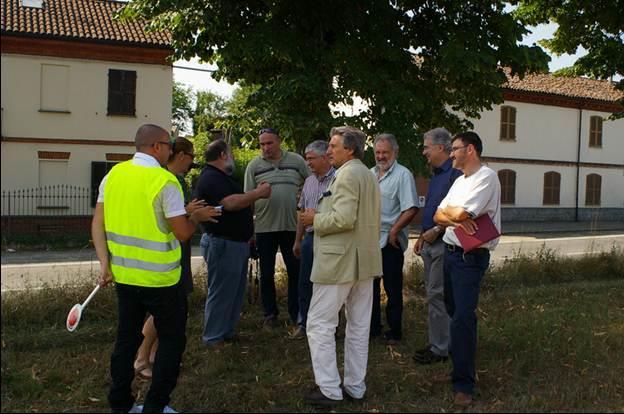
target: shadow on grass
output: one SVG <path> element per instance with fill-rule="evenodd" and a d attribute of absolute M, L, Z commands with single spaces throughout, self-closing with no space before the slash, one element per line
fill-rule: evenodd
<path fill-rule="evenodd" d="M 561 258 L 546 249 L 531 256 L 517 256 L 491 270 L 485 279 L 478 312 L 479 334 L 477 369 L 478 402 L 472 409 L 483 412 L 518 411 L 622 411 L 624 398 L 624 360 L 620 356 L 624 343 L 624 257 L 615 247 L 611 252 L 574 259 Z M 76 333 L 65 331 L 65 318 L 72 305 L 85 299 L 93 285 L 71 287 L 51 287 L 43 290 L 5 295 L 2 299 L 2 412 L 54 411 L 87 412 L 108 411 L 106 397 L 109 384 L 109 360 L 115 336 L 116 318 L 116 297 L 112 288 L 103 289 L 89 305 Z M 171 405 L 180 410 L 208 412 L 314 412 L 302 402 L 302 394 L 314 385 L 307 342 L 288 338 L 292 328 L 285 321 L 286 280 L 283 272 L 278 272 L 278 295 L 281 299 L 281 327 L 269 332 L 261 329 L 262 313 L 259 304 L 245 304 L 239 328 L 240 339 L 219 350 L 207 349 L 200 341 L 205 293 L 205 274 L 195 276 L 196 289 L 189 301 L 188 341 L 180 377 Z M 411 359 L 412 353 L 426 342 L 426 304 L 422 282 L 422 267 L 417 263 L 405 276 L 404 340 L 398 346 L 387 346 L 381 339 L 370 342 L 366 401 L 361 403 L 342 403 L 337 411 L 439 412 L 451 410 L 450 363 L 427 366 L 415 365 Z M 138 400 L 143 401 L 149 383 L 135 381 Z M 342 366 L 343 348 L 341 338 L 338 342 L 338 360 Z"/>

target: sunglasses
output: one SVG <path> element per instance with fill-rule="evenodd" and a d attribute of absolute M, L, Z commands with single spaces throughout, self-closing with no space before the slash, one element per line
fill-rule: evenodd
<path fill-rule="evenodd" d="M 265 133 L 277 135 L 279 136 L 279 132 L 277 129 L 273 128 L 263 128 L 262 130 L 261 128 L 258 134 L 259 135 L 261 135 Z"/>

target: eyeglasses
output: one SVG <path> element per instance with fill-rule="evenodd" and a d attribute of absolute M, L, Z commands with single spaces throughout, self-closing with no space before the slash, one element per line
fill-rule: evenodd
<path fill-rule="evenodd" d="M 185 152 L 186 151 L 182 151 L 182 152 L 190 157 L 192 158 L 190 159 L 194 159 L 195 155 L 196 154 Z"/>
<path fill-rule="evenodd" d="M 277 135 L 279 136 L 279 132 L 277 129 L 273 128 L 263 128 L 262 130 L 261 128 L 258 134 L 259 135 L 261 135 L 265 133 Z"/>
<path fill-rule="evenodd" d="M 169 145 L 167 146 L 172 147 L 173 144 L 171 142 L 167 141 L 158 141 L 156 143 L 164 144 L 165 145 Z"/>
<path fill-rule="evenodd" d="M 467 147 L 467 145 L 463 146 L 457 147 L 452 147 L 450 152 L 452 153 L 461 149 L 463 149 Z"/>

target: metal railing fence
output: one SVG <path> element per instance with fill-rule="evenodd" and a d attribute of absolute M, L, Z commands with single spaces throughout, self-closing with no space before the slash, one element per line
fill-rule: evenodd
<path fill-rule="evenodd" d="M 45 216 L 49 217 L 58 216 L 84 216 L 91 215 L 93 210 L 91 202 L 92 196 L 92 192 L 90 188 L 62 184 L 28 189 L 6 190 L 1 191 L 1 217 L 31 216 Z"/>

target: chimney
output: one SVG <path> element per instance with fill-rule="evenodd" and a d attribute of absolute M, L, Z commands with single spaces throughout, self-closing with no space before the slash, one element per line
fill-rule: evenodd
<path fill-rule="evenodd" d="M 39 9 L 43 9 L 43 0 L 21 0 L 21 3 L 22 7 L 26 7 Z"/>

